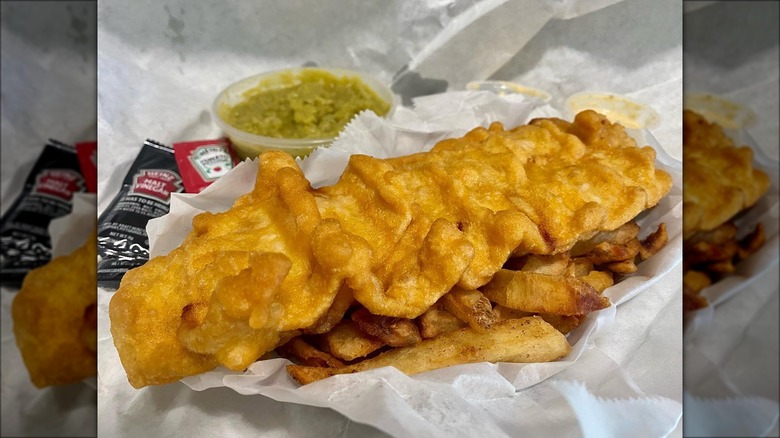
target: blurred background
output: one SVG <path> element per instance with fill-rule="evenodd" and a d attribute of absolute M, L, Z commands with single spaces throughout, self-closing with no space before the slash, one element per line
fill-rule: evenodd
<path fill-rule="evenodd" d="M 96 60 L 97 40 L 96 35 L 97 5 L 96 1 L 2 1 L 1 6 L 1 93 L 2 139 L 0 152 L 2 165 L 2 214 L 6 213 L 13 202 L 22 191 L 24 181 L 49 138 L 54 138 L 71 145 L 80 141 L 96 140 Z M 96 432 L 96 410 L 97 396 L 94 386 L 83 382 L 59 387 L 36 389 L 31 383 L 13 336 L 10 305 L 18 290 L 3 286 L 2 291 L 1 330 L 2 366 L 2 436 L 94 436 Z"/>
<path fill-rule="evenodd" d="M 697 314 L 695 330 L 686 334 L 684 362 L 685 372 L 685 390 L 684 428 L 686 436 L 778 436 L 778 386 L 780 304 L 778 300 L 777 231 L 768 234 L 766 246 L 756 260 L 745 260 L 750 269 L 738 269 L 727 287 L 717 285 L 701 292 L 705 295 L 719 287 L 724 296 L 713 307 Z M 773 180 L 773 185 L 756 207 L 767 209 L 766 226 L 776 228 L 778 214 L 777 187 L 778 161 L 778 77 L 778 32 L 779 2 L 747 1 L 697 2 L 691 1 L 684 4 L 684 83 L 686 107 L 701 109 L 703 95 L 733 103 L 736 123 L 726 132 L 738 146 L 746 145 L 754 149 L 754 165 L 762 167 Z"/>

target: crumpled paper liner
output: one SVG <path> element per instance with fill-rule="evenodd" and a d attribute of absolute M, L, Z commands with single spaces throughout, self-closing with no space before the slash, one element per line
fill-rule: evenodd
<path fill-rule="evenodd" d="M 391 367 L 350 375 L 341 375 L 301 387 L 287 375 L 284 366 L 290 362 L 285 359 L 274 359 L 254 363 L 244 374 L 220 368 L 200 375 L 186 378 L 181 381 L 196 390 L 227 386 L 242 394 L 261 394 L 277 400 L 332 408 L 356 421 L 363 422 L 395 435 L 414 434 L 454 435 L 485 434 L 488 421 L 483 421 L 468 400 L 509 397 L 571 367 L 590 345 L 588 341 L 611 324 L 618 306 L 653 284 L 681 261 L 681 210 L 680 163 L 673 160 L 661 149 L 658 154 L 658 165 L 674 176 L 675 184 L 670 194 L 653 209 L 638 216 L 643 236 L 650 233 L 663 221 L 667 224 L 670 242 L 651 259 L 642 263 L 638 272 L 604 292 L 615 305 L 607 309 L 592 313 L 581 326 L 567 336 L 573 347 L 568 357 L 556 362 L 532 364 L 464 364 L 408 377 Z M 522 96 L 499 97 L 491 93 L 470 91 L 441 94 L 417 99 L 415 109 L 400 112 L 389 122 L 366 112 L 353 120 L 330 148 L 317 150 L 299 163 L 314 186 L 333 183 L 343 170 L 350 154 L 359 152 L 381 157 L 390 157 L 427 150 L 441 139 L 462 135 L 473 127 L 499 120 L 509 127 L 525 122 L 533 108 Z M 152 256 L 165 254 L 177 247 L 190 230 L 192 217 L 205 210 L 214 212 L 228 210 L 237 197 L 251 190 L 256 176 L 256 162 L 247 160 L 198 195 L 174 194 L 169 215 L 150 221 L 147 227 Z M 674 428 L 680 415 L 679 403 L 668 400 L 677 409 L 665 409 L 660 412 L 671 413 L 665 424 Z M 643 143 L 652 143 L 650 133 L 643 133 Z M 623 392 L 622 396 L 635 396 L 639 391 Z M 574 389 L 573 401 L 582 392 Z M 496 436 L 502 435 L 499 430 L 493 430 Z M 564 385 L 562 392 L 570 392 Z M 546 112 L 556 113 L 547 107 Z"/>

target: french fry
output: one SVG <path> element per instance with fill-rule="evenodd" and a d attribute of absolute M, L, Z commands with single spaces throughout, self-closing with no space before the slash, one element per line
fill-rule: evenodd
<path fill-rule="evenodd" d="M 730 259 L 725 260 L 714 262 L 706 265 L 706 270 L 716 276 L 724 276 L 733 272 L 737 269 L 736 268 Z"/>
<path fill-rule="evenodd" d="M 353 321 L 346 319 L 340 322 L 328 332 L 319 336 L 321 347 L 335 357 L 348 362 L 366 356 L 382 347 L 384 343 L 378 339 L 361 331 Z"/>
<path fill-rule="evenodd" d="M 703 308 L 708 305 L 708 301 L 702 296 L 697 292 L 692 291 L 688 286 L 684 285 L 683 290 L 683 310 L 686 312 L 695 310 Z"/>
<path fill-rule="evenodd" d="M 668 236 L 665 223 L 661 223 L 655 232 L 649 235 L 642 241 L 639 250 L 639 257 L 640 261 L 646 260 L 653 255 L 663 247 L 665 246 L 668 241 Z"/>
<path fill-rule="evenodd" d="M 539 316 L 551 325 L 557 330 L 563 334 L 567 334 L 568 333 L 577 327 L 585 320 L 586 316 L 584 315 L 561 315 L 543 314 L 539 314 Z"/>
<path fill-rule="evenodd" d="M 495 304 L 493 308 L 494 313 L 497 315 L 498 320 L 514 319 L 518 319 L 531 316 L 535 314 L 528 312 L 526 312 L 506 307 L 499 304 Z"/>
<path fill-rule="evenodd" d="M 592 262 L 585 257 L 578 257 L 570 259 L 570 260 L 564 273 L 564 275 L 576 277 L 581 277 L 587 275 L 592 271 L 594 267 Z"/>
<path fill-rule="evenodd" d="M 277 352 L 283 357 L 300 362 L 309 366 L 338 367 L 343 367 L 344 363 L 331 355 L 320 350 L 314 347 L 299 337 L 296 337 L 291 340 L 282 346 L 277 348 Z"/>
<path fill-rule="evenodd" d="M 338 374 L 351 373 L 388 366 L 392 366 L 409 375 L 459 364 L 483 362 L 544 362 L 556 360 L 568 354 L 571 348 L 563 334 L 539 317 L 529 317 L 521 319 L 506 320 L 496 323 L 487 332 L 479 332 L 469 327 L 431 339 L 426 340 L 412 347 L 394 349 L 353 365 L 337 368 L 316 367 L 293 365 L 287 366 L 287 371 L 296 380 L 303 385 Z"/>
<path fill-rule="evenodd" d="M 692 292 L 697 293 L 706 287 L 710 286 L 712 283 L 712 281 L 708 275 L 703 272 L 694 270 L 689 270 L 691 271 L 686 272 L 683 278 L 683 283 L 685 287 L 689 288 Z"/>
<path fill-rule="evenodd" d="M 341 287 L 329 309 L 322 315 L 318 321 L 313 324 L 310 328 L 306 329 L 306 334 L 321 334 L 329 331 L 342 320 L 345 314 L 354 300 L 352 289 L 345 284 Z"/>
<path fill-rule="evenodd" d="M 518 319 L 531 316 L 539 316 L 551 325 L 557 330 L 564 334 L 566 334 L 581 324 L 581 322 L 585 320 L 585 315 L 564 315 L 541 314 L 536 315 L 531 313 L 513 309 L 497 304 L 494 307 L 494 311 L 500 320 L 513 319 Z"/>
<path fill-rule="evenodd" d="M 493 312 L 492 305 L 488 299 L 479 290 L 467 290 L 457 287 L 441 298 L 444 308 L 450 313 L 465 322 L 474 329 L 479 331 L 483 331 L 489 328 L 498 319 Z"/>
<path fill-rule="evenodd" d="M 571 256 L 575 257 L 583 255 L 591 251 L 594 247 L 603 242 L 607 242 L 616 245 L 622 245 L 637 237 L 639 232 L 639 226 L 633 221 L 627 223 L 616 229 L 611 231 L 603 231 L 596 234 L 593 238 L 578 242 L 574 246 L 570 251 Z"/>
<path fill-rule="evenodd" d="M 399 318 L 375 315 L 371 314 L 367 309 L 362 308 L 351 313 L 351 318 L 360 330 L 379 339 L 384 343 L 393 347 L 404 347 L 414 345 L 418 343 L 422 340 L 418 328 L 411 319 Z"/>
<path fill-rule="evenodd" d="M 742 239 L 739 243 L 738 256 L 739 260 L 744 260 L 759 249 L 765 242 L 766 236 L 763 223 L 758 223 L 753 231 Z"/>
<path fill-rule="evenodd" d="M 629 274 L 637 271 L 638 269 L 633 259 L 610 263 L 605 266 L 608 270 L 617 274 Z"/>
<path fill-rule="evenodd" d="M 605 289 L 613 285 L 614 281 L 612 276 L 609 272 L 593 270 L 586 275 L 578 278 L 578 279 L 588 284 L 595 289 L 598 293 L 602 293 Z"/>
<path fill-rule="evenodd" d="M 736 255 L 739 249 L 738 243 L 733 239 L 722 243 L 717 243 L 702 241 L 688 244 L 684 248 L 684 255 L 686 263 L 690 265 L 695 265 L 730 260 Z"/>
<path fill-rule="evenodd" d="M 524 271 L 555 276 L 564 274 L 570 258 L 568 253 L 559 253 L 561 254 L 547 255 L 529 255 L 521 270 Z"/>
<path fill-rule="evenodd" d="M 440 303 L 433 306 L 416 319 L 422 339 L 427 339 L 434 338 L 444 334 L 452 332 L 467 326 L 465 322 L 440 307 Z"/>
<path fill-rule="evenodd" d="M 536 313 L 546 313 L 560 315 L 583 315 L 593 311 L 608 307 L 610 304 L 608 299 L 599 295 L 593 287 L 577 278 L 561 276 L 557 277 L 520 271 L 499 270 L 490 282 L 482 287 L 482 291 L 491 301 L 513 309 Z"/>
<path fill-rule="evenodd" d="M 633 259 L 639 252 L 641 245 L 638 240 L 634 239 L 622 244 L 617 244 L 609 242 L 603 242 L 595 246 L 590 252 L 584 255 L 595 265 L 602 265 L 616 262 L 620 262 Z"/>

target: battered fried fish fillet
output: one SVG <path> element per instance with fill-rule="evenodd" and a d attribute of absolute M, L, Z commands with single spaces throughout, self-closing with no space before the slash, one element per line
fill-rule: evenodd
<path fill-rule="evenodd" d="M 28 273 L 12 304 L 13 329 L 16 341 L 33 384 L 38 388 L 73 383 L 96 374 L 97 325 L 96 302 L 97 298 L 96 269 L 97 252 L 96 247 L 96 234 L 92 233 L 83 246 L 68 255 L 56 258 L 46 264 Z"/>
<path fill-rule="evenodd" d="M 684 266 L 685 277 L 684 306 L 685 310 L 694 310 L 707 306 L 707 300 L 698 294 L 701 290 L 735 270 L 735 264 L 757 251 L 766 239 L 761 224 L 741 242 L 737 241 L 737 227 L 730 221 L 738 213 L 754 205 L 768 190 L 770 183 L 768 175 L 759 169 L 753 169 L 753 151 L 747 146 L 737 147 L 718 124 L 707 122 L 701 115 L 687 109 L 683 115 L 683 128 L 684 192 L 683 196 Z"/>
<path fill-rule="evenodd" d="M 241 198 L 226 213 L 203 213 L 193 219 L 193 230 L 179 248 L 127 273 L 110 303 L 111 333 L 131 384 L 136 387 L 170 382 L 222 365 L 239 371 L 276 346 L 286 332 L 310 328 L 328 311 L 342 287 L 352 291 L 355 300 L 374 315 L 411 319 L 419 316 L 455 286 L 470 290 L 485 285 L 512 255 L 561 253 L 602 231 L 613 231 L 659 201 L 673 184 L 669 175 L 654 167 L 655 153 L 651 147 L 638 148 L 622 127 L 591 111 L 584 111 L 571 123 L 556 119 L 540 119 L 507 132 L 499 123 L 472 131 L 462 138 L 442 141 L 429 152 L 391 159 L 353 155 L 338 184 L 313 190 L 292 158 L 282 152 L 267 152 L 259 157 L 259 168 L 254 190 Z"/>
<path fill-rule="evenodd" d="M 718 124 L 707 122 L 701 115 L 687 109 L 683 115 L 683 158 L 684 166 L 683 223 L 685 240 L 700 231 L 711 231 L 723 224 L 739 212 L 753 205 L 768 190 L 770 183 L 768 175 L 752 166 L 753 156 L 752 150 L 748 146 L 737 147 Z"/>

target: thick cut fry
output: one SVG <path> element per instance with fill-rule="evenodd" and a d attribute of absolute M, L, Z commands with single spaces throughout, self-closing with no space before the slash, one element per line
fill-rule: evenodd
<path fill-rule="evenodd" d="M 488 299 L 478 290 L 466 290 L 457 287 L 441 298 L 444 307 L 448 312 L 465 322 L 471 327 L 476 330 L 487 330 L 497 319 L 492 309 L 492 305 Z"/>
<path fill-rule="evenodd" d="M 546 275 L 556 276 L 564 274 L 570 258 L 568 253 L 562 253 L 558 254 L 545 256 L 543 255 L 529 255 L 521 270 L 528 272 L 533 272 Z"/>
<path fill-rule="evenodd" d="M 688 288 L 694 293 L 699 293 L 703 289 L 711 285 L 712 281 L 708 275 L 700 271 L 691 270 L 685 273 L 683 280 L 684 285 Z"/>
<path fill-rule="evenodd" d="M 320 319 L 304 331 L 308 334 L 320 334 L 328 332 L 342 320 L 345 314 L 354 301 L 353 290 L 346 285 L 342 285 L 331 306 Z"/>
<path fill-rule="evenodd" d="M 706 271 L 717 277 L 721 277 L 729 274 L 735 272 L 736 268 L 730 259 L 724 260 L 706 264 Z"/>
<path fill-rule="evenodd" d="M 617 262 L 607 263 L 604 267 L 610 271 L 617 274 L 629 274 L 637 271 L 638 269 L 632 257 L 632 259 Z"/>
<path fill-rule="evenodd" d="M 570 252 L 572 257 L 577 257 L 585 254 L 591 251 L 597 245 L 603 242 L 610 243 L 616 245 L 623 245 L 636 238 L 639 233 L 639 227 L 633 220 L 612 231 L 603 231 L 596 234 L 593 238 L 578 242 L 574 246 Z"/>
<path fill-rule="evenodd" d="M 330 331 L 320 335 L 320 346 L 334 356 L 348 362 L 368 355 L 385 345 L 382 341 L 361 331 L 352 320 L 343 320 Z"/>
<path fill-rule="evenodd" d="M 487 332 L 479 332 L 470 328 L 466 328 L 432 339 L 426 340 L 415 346 L 392 350 L 350 366 L 339 368 L 310 367 L 291 365 L 287 367 L 288 373 L 301 384 L 306 384 L 338 374 L 351 373 L 388 366 L 392 366 L 405 373 L 410 375 L 458 364 L 482 362 L 544 362 L 556 360 L 568 354 L 571 348 L 564 336 L 538 316 L 520 319 L 502 321 L 494 325 Z"/>
<path fill-rule="evenodd" d="M 584 320 L 586 316 L 584 315 L 568 315 L 536 314 L 513 309 L 497 304 L 493 308 L 499 320 L 518 319 L 533 316 L 539 316 L 551 325 L 557 330 L 564 334 L 566 334 L 581 324 Z"/>
<path fill-rule="evenodd" d="M 493 302 L 518 310 L 536 313 L 544 313 L 560 315 L 582 315 L 610 306 L 609 300 L 599 295 L 597 291 L 588 284 L 576 278 L 562 276 L 556 277 L 518 271 L 500 270 L 494 277 L 492 281 L 482 288 L 482 292 Z"/>
<path fill-rule="evenodd" d="M 452 332 L 467 326 L 467 323 L 445 310 L 440 308 L 438 304 L 433 306 L 420 316 L 416 320 L 420 330 L 421 338 L 426 339 L 434 338 L 443 334 Z"/>
<path fill-rule="evenodd" d="M 422 340 L 419 331 L 413 321 L 408 319 L 382 316 L 371 314 L 366 308 L 362 308 L 351 313 L 351 318 L 360 330 L 377 338 L 387 345 L 394 347 L 404 347 L 414 345 L 418 343 Z"/>
<path fill-rule="evenodd" d="M 602 293 L 605 289 L 613 285 L 614 281 L 612 276 L 609 272 L 592 270 L 591 272 L 584 276 L 579 277 L 579 281 L 580 280 L 588 284 L 595 289 L 598 293 Z"/>
<path fill-rule="evenodd" d="M 493 310 L 499 320 L 515 319 L 526 318 L 524 317 L 534 316 L 534 314 L 530 312 L 527 312 L 509 308 L 499 304 L 495 304 Z"/>
<path fill-rule="evenodd" d="M 688 286 L 684 285 L 683 290 L 683 310 L 686 312 L 697 310 L 705 307 L 709 304 L 705 297 L 702 296 L 697 292 L 692 291 Z"/>
<path fill-rule="evenodd" d="M 577 257 L 571 259 L 567 267 L 564 275 L 576 277 L 581 277 L 589 274 L 593 270 L 594 266 L 592 262 L 585 257 Z"/>
<path fill-rule="evenodd" d="M 585 320 L 586 316 L 584 315 L 561 315 L 543 314 L 539 314 L 539 316 L 551 325 L 557 330 L 563 334 L 567 334 L 580 325 Z"/>
<path fill-rule="evenodd" d="M 641 241 L 641 245 L 639 251 L 639 257 L 640 261 L 646 260 L 665 246 L 668 241 L 668 236 L 665 223 L 661 223 L 655 232 L 647 236 L 645 239 Z"/>
<path fill-rule="evenodd" d="M 332 367 L 341 367 L 345 365 L 342 361 L 325 352 L 314 347 L 299 337 L 291 340 L 282 346 L 277 348 L 277 352 L 283 357 L 296 361 L 307 366 Z"/>
<path fill-rule="evenodd" d="M 724 243 L 713 243 L 701 241 L 684 245 L 684 260 L 686 265 L 691 266 L 723 261 L 730 261 L 738 252 L 739 246 L 736 240 L 730 240 Z"/>
<path fill-rule="evenodd" d="M 759 249 L 765 243 L 766 237 L 763 223 L 758 223 L 753 231 L 742 239 L 739 244 L 738 256 L 740 260 L 744 260 Z"/>
<path fill-rule="evenodd" d="M 617 262 L 628 261 L 633 261 L 633 259 L 639 252 L 641 245 L 638 240 L 634 239 L 624 244 L 616 244 L 608 242 L 603 242 L 595 246 L 590 252 L 585 255 L 594 265 L 602 265 Z"/>

